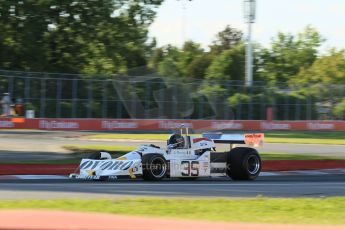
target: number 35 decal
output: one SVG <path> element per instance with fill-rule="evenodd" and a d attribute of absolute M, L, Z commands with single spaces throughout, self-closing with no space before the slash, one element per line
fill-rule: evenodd
<path fill-rule="evenodd" d="M 197 161 L 181 161 L 181 170 L 182 168 L 181 175 L 184 176 L 199 176 L 199 162 Z"/>

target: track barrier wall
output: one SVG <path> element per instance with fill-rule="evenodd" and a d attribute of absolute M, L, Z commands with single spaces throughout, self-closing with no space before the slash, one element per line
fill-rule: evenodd
<path fill-rule="evenodd" d="M 185 120 L 143 119 L 71 119 L 35 118 L 31 119 L 19 118 L 0 118 L 0 129 L 29 129 L 52 130 L 78 131 L 78 130 L 101 131 L 160 131 L 176 129 L 183 125 L 186 127 L 196 130 L 220 130 L 229 131 L 233 130 L 260 131 L 268 131 L 272 130 L 283 131 L 345 131 L 345 121 L 274 121 L 252 120 Z"/>

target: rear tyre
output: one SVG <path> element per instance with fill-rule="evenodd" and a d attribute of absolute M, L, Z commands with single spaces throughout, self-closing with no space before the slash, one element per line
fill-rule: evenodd
<path fill-rule="evenodd" d="M 105 151 L 103 150 L 98 151 L 100 152 L 93 153 L 87 158 L 89 159 L 100 160 L 104 160 L 111 159 L 111 155 Z"/>
<path fill-rule="evenodd" d="M 231 150 L 228 154 L 227 164 L 227 168 L 226 172 L 229 177 L 234 180 L 252 180 L 256 179 L 261 171 L 262 164 L 261 159 L 258 153 L 255 149 L 246 147 L 238 147 Z"/>
<path fill-rule="evenodd" d="M 168 170 L 168 166 L 167 162 L 163 156 L 159 154 L 144 154 L 142 158 L 143 180 L 157 181 L 160 180 L 166 176 Z"/>

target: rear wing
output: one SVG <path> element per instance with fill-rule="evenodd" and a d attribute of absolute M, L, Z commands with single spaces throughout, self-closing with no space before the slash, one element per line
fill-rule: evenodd
<path fill-rule="evenodd" d="M 212 140 L 216 143 L 231 144 L 244 144 L 255 147 L 261 146 L 263 145 L 264 135 L 263 133 L 242 134 L 233 134 L 213 133 L 204 133 L 203 136 L 204 138 L 208 138 Z"/>

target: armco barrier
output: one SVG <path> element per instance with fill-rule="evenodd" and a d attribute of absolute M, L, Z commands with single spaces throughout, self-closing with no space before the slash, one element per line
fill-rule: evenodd
<path fill-rule="evenodd" d="M 275 130 L 298 131 L 345 131 L 345 121 L 272 121 L 240 120 L 172 120 L 156 119 L 152 120 L 148 119 L 65 119 L 39 118 L 35 119 L 13 118 L 0 118 L 0 129 L 30 129 L 53 130 L 87 130 L 100 131 L 123 130 L 131 131 L 132 130 L 138 131 L 143 130 L 169 130 L 178 128 L 182 125 L 197 130 Z"/>

